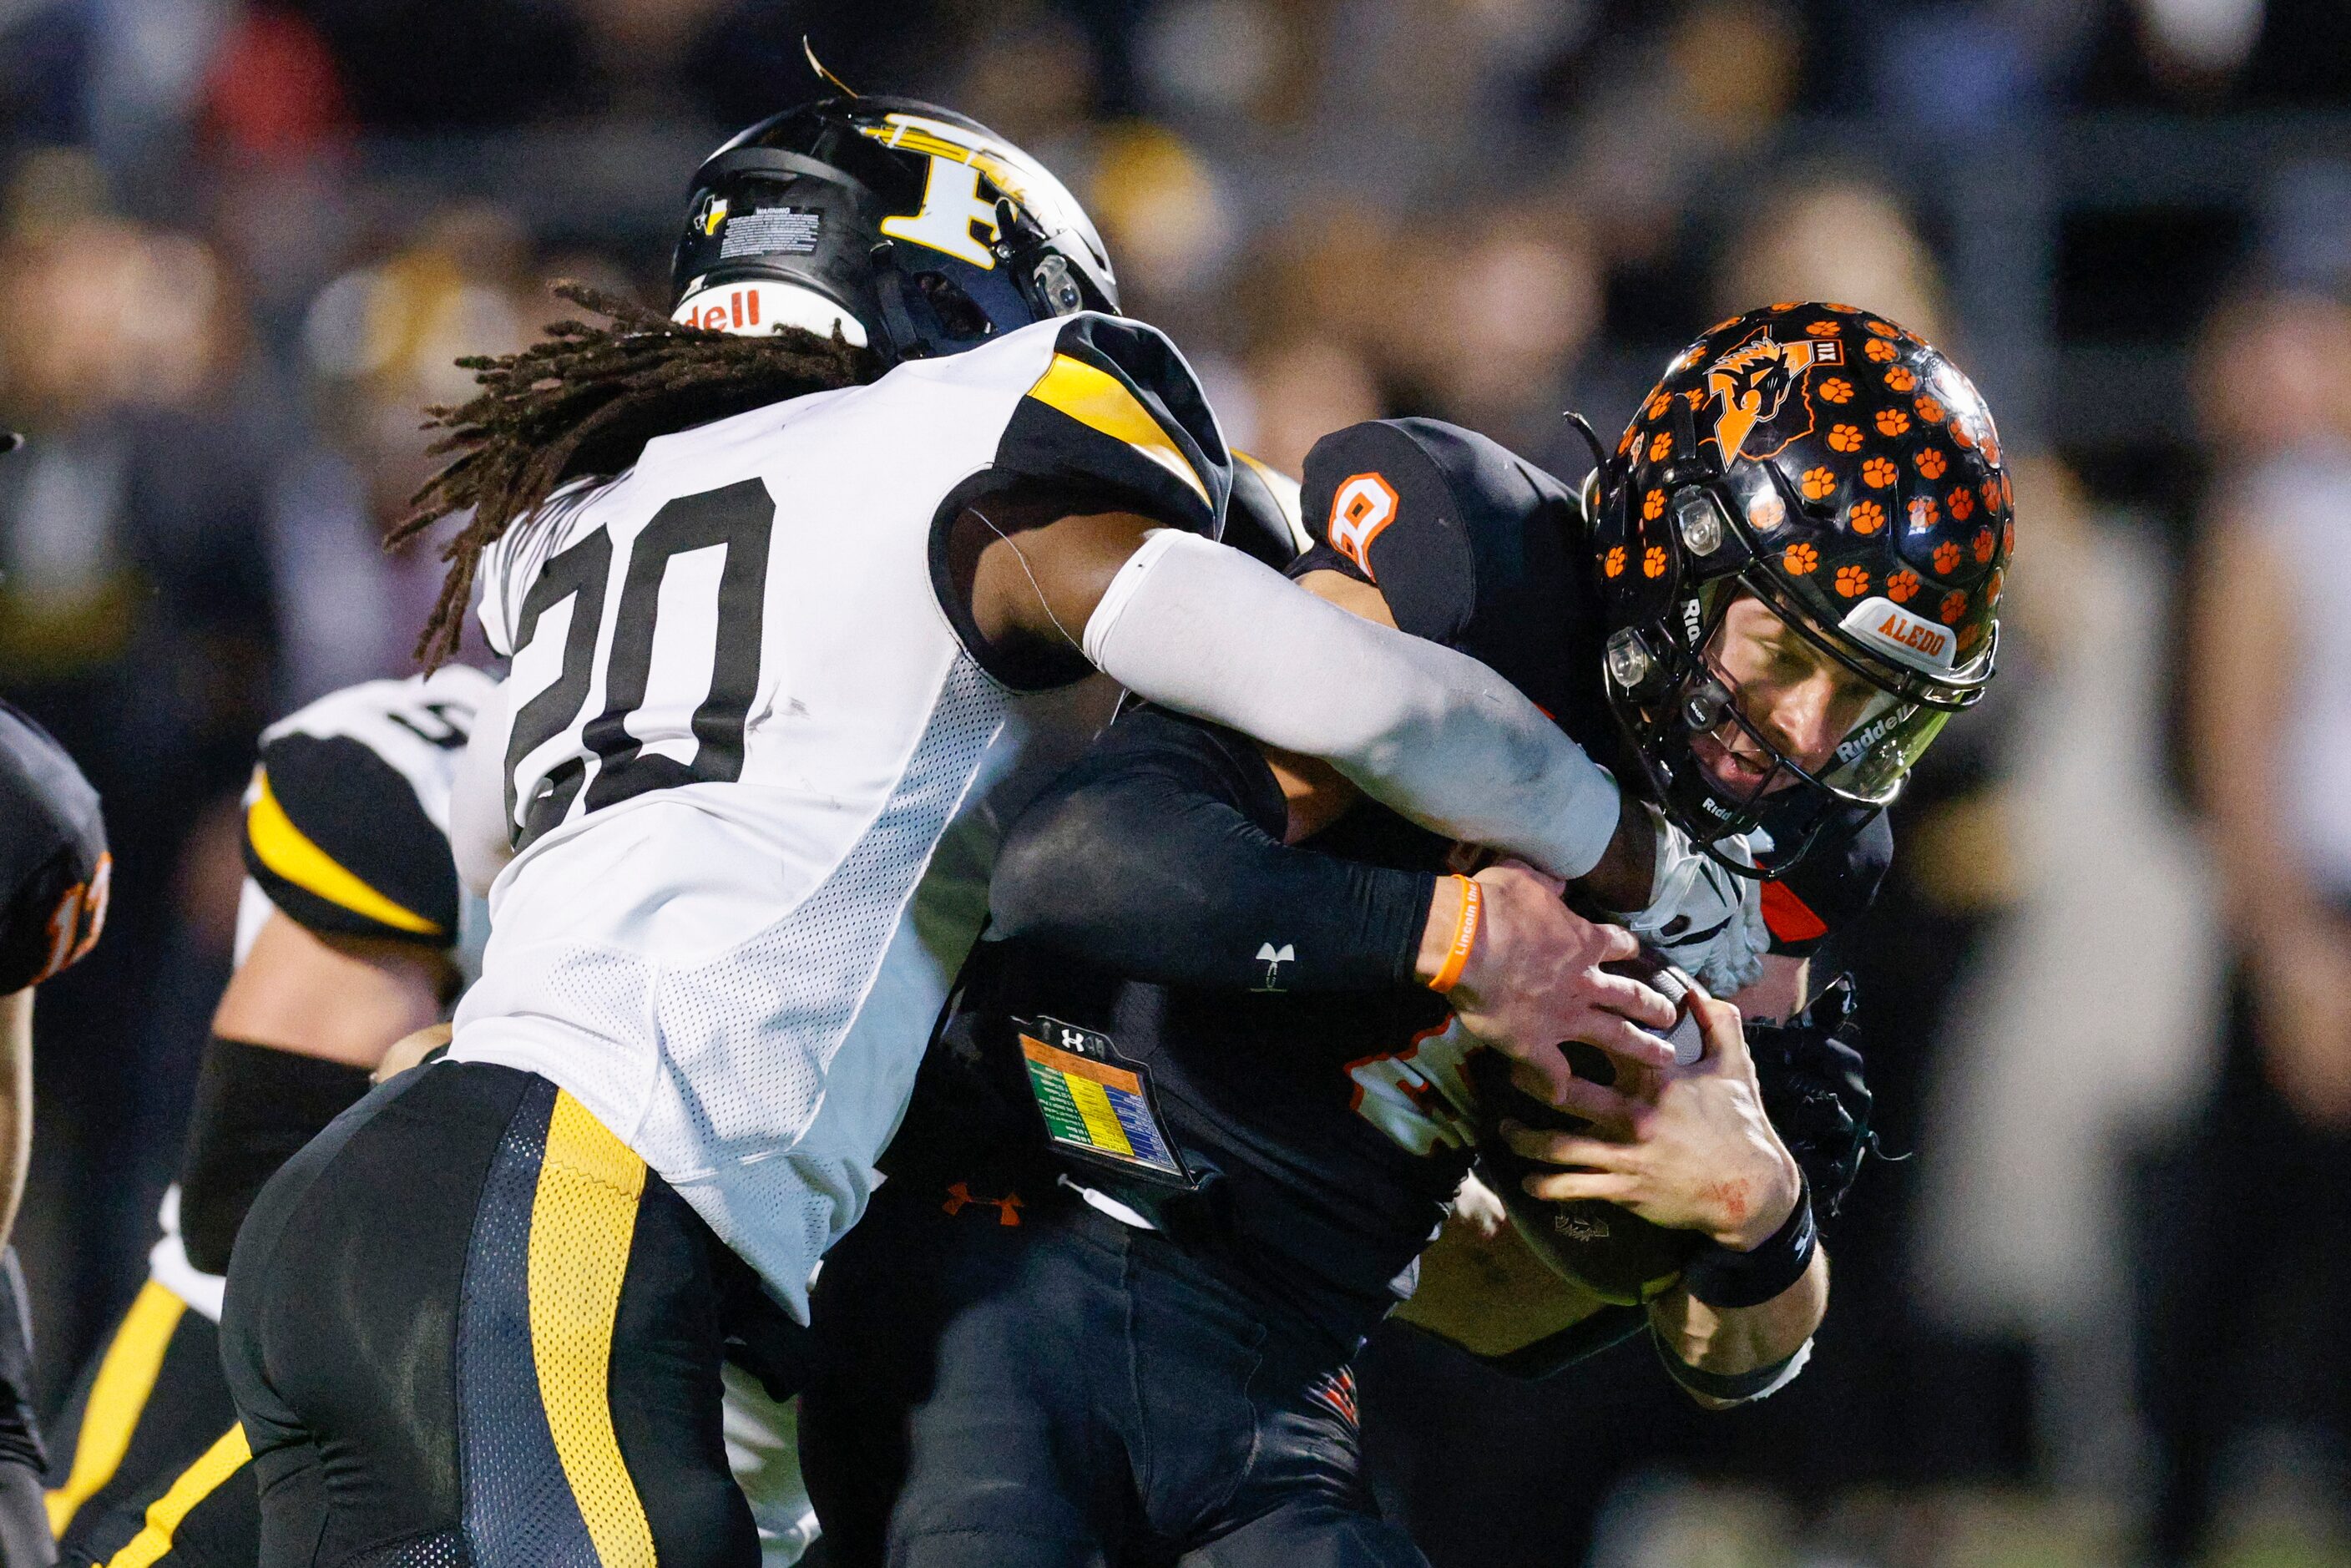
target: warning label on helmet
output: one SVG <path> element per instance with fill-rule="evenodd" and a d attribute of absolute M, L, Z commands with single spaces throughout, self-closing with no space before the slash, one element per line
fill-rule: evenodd
<path fill-rule="evenodd" d="M 721 244 L 721 259 L 772 254 L 810 255 L 816 249 L 821 225 L 821 215 L 817 212 L 785 207 L 756 210 L 726 218 Z"/>

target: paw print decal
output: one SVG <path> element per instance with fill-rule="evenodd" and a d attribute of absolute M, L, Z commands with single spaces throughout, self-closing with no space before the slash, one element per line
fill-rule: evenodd
<path fill-rule="evenodd" d="M 1812 322 L 1806 329 L 1808 334 L 1814 337 L 1826 338 L 1841 336 L 1842 330 L 1840 324 L 1826 319 Z"/>
<path fill-rule="evenodd" d="M 1970 517 L 1975 507 L 1975 492 L 1966 486 L 1959 486 L 1950 492 L 1947 502 L 1951 517 L 1957 521 L 1964 522 Z"/>
<path fill-rule="evenodd" d="M 1871 361 L 1881 363 L 1890 362 L 1897 357 L 1898 351 L 1893 344 L 1881 339 L 1872 339 L 1865 342 L 1865 352 Z"/>
<path fill-rule="evenodd" d="M 1886 523 L 1886 511 L 1877 502 L 1865 500 L 1855 503 L 1847 515 L 1847 525 L 1853 532 L 1865 536 L 1876 534 Z"/>
<path fill-rule="evenodd" d="M 1802 476 L 1802 491 L 1807 499 L 1818 500 L 1828 497 L 1836 488 L 1837 477 L 1834 471 L 1824 466 L 1810 468 Z"/>
<path fill-rule="evenodd" d="M 1761 531 L 1768 531 L 1778 528 L 1785 519 L 1786 507 L 1776 496 L 1763 496 L 1749 506 L 1747 515 L 1751 526 Z"/>
<path fill-rule="evenodd" d="M 1818 555 L 1813 546 L 1803 541 L 1789 545 L 1783 553 L 1783 564 L 1787 570 L 1795 575 L 1807 575 L 1818 567 Z"/>
<path fill-rule="evenodd" d="M 1947 576 L 1958 569 L 1961 560 L 1961 551 L 1956 542 L 1946 540 L 1937 545 L 1932 558 L 1935 570 L 1938 574 Z"/>
<path fill-rule="evenodd" d="M 1851 382 L 1842 378 L 1831 377 L 1820 382 L 1815 389 L 1819 396 L 1826 402 L 1841 405 L 1852 400 L 1855 390 Z"/>
<path fill-rule="evenodd" d="M 1921 497 L 1912 501 L 1909 506 L 1910 527 L 1914 532 L 1923 532 L 1930 528 L 1940 519 L 1940 509 L 1937 502 L 1930 497 Z"/>
<path fill-rule="evenodd" d="M 1626 550 L 1622 545 L 1609 548 L 1603 559 L 1603 571 L 1607 578 L 1614 579 L 1622 575 L 1626 564 Z"/>
<path fill-rule="evenodd" d="M 1890 340 L 1898 336 L 1898 329 L 1889 323 L 1880 319 L 1872 319 L 1864 322 L 1865 329 L 1880 338 Z"/>
<path fill-rule="evenodd" d="M 1828 435 L 1828 442 L 1833 450 L 1842 453 L 1851 453 L 1860 450 L 1864 440 L 1863 433 L 1858 425 L 1839 423 L 1833 426 Z"/>
<path fill-rule="evenodd" d="M 1663 576 L 1667 569 L 1668 562 L 1666 549 L 1660 546 L 1651 546 L 1645 552 L 1643 565 L 1645 576 L 1653 579 Z"/>
<path fill-rule="evenodd" d="M 1876 425 L 1880 434 L 1889 437 L 1901 435 L 1910 428 L 1911 422 L 1908 415 L 1901 410 L 1890 407 L 1879 410 L 1876 417 Z"/>
<path fill-rule="evenodd" d="M 1914 459 L 1921 474 L 1929 480 L 1938 479 L 1946 472 L 1948 462 L 1945 455 L 1939 448 L 1928 447 L 1921 450 Z"/>
<path fill-rule="evenodd" d="M 1915 400 L 1914 407 L 1920 420 L 1929 424 L 1938 424 L 1944 422 L 1947 411 L 1938 400 L 1930 396 L 1922 396 Z"/>
<path fill-rule="evenodd" d="M 1886 371 L 1884 378 L 1886 385 L 1894 392 L 1907 393 L 1917 386 L 1917 378 L 1914 372 L 1906 367 L 1896 365 Z"/>
<path fill-rule="evenodd" d="M 2012 518 L 2003 525 L 2002 550 L 2004 554 L 2012 557 L 2014 550 L 2014 524 Z"/>
<path fill-rule="evenodd" d="M 1906 602 L 1917 594 L 1920 586 L 1920 580 L 1917 572 L 1906 569 L 1896 572 L 1888 578 L 1886 584 L 1887 595 L 1896 603 Z"/>
<path fill-rule="evenodd" d="M 1642 516 L 1646 521 L 1655 521 L 1661 517 L 1665 508 L 1666 498 L 1662 488 L 1652 488 L 1645 495 L 1642 510 Z"/>
<path fill-rule="evenodd" d="M 1989 564 L 1992 559 L 1995 549 L 1995 537 L 1990 528 L 1979 529 L 1972 542 L 1974 559 L 1978 564 Z"/>
<path fill-rule="evenodd" d="M 1653 421 L 1662 417 L 1670 405 L 1671 396 L 1660 390 L 1655 393 L 1648 402 L 1644 411 L 1646 417 Z"/>
<path fill-rule="evenodd" d="M 1898 469 L 1891 460 L 1884 456 L 1874 455 L 1865 461 L 1861 470 L 1864 480 L 1873 487 L 1883 488 L 1893 485 L 1898 476 Z"/>
<path fill-rule="evenodd" d="M 1939 619 L 1947 625 L 1953 624 L 1965 613 L 1968 602 L 1968 594 L 1963 591 L 1952 591 L 1944 597 L 1938 612 Z"/>
<path fill-rule="evenodd" d="M 1673 447 L 1672 436 L 1667 433 L 1660 432 L 1652 438 L 1647 448 L 1647 460 L 1652 463 L 1659 462 L 1671 454 Z"/>
<path fill-rule="evenodd" d="M 1859 597 L 1868 590 L 1869 579 L 1866 570 L 1857 565 L 1844 565 L 1837 570 L 1834 585 L 1839 595 L 1847 598 Z"/>

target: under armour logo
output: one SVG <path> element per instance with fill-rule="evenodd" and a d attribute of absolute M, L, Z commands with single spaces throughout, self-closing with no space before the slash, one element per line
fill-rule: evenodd
<path fill-rule="evenodd" d="M 977 1197 L 970 1192 L 967 1183 L 958 1180 L 946 1188 L 947 1199 L 942 1207 L 944 1212 L 951 1216 L 957 1214 L 964 1208 L 976 1204 L 992 1206 L 998 1209 L 999 1226 L 1017 1227 L 1021 1223 L 1018 1211 L 1025 1205 L 1017 1193 L 1009 1193 L 999 1198 Z"/>
<path fill-rule="evenodd" d="M 1279 983 L 1279 969 L 1281 964 L 1295 961 L 1294 945 L 1285 944 L 1277 949 L 1270 941 L 1261 945 L 1256 956 L 1257 960 L 1266 966 L 1263 983 L 1252 989 L 1258 992 L 1279 992 L 1285 988 Z"/>

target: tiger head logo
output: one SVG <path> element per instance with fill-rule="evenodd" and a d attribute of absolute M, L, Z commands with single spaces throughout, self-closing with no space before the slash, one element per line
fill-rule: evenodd
<path fill-rule="evenodd" d="M 1756 425 L 1774 420 L 1802 376 L 1815 366 L 1842 364 L 1842 343 L 1835 339 L 1813 337 L 1784 343 L 1775 341 L 1768 328 L 1728 353 L 1709 367 L 1707 378 L 1709 393 L 1719 405 L 1714 432 L 1721 459 L 1726 465 L 1740 455 L 1743 443 Z"/>

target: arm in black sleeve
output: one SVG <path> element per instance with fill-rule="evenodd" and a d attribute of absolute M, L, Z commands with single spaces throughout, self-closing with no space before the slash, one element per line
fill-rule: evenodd
<path fill-rule="evenodd" d="M 1263 983 L 1269 959 L 1280 956 L 1285 990 L 1368 989 L 1411 984 L 1435 881 L 1432 875 L 1360 864 L 1281 842 L 1288 809 L 1272 772 L 1251 741 L 1228 731 L 1146 707 L 1123 717 L 1015 823 L 1002 849 L 991 887 L 994 935 L 1024 938 L 1142 981 L 1204 988 L 1249 989 Z"/>

